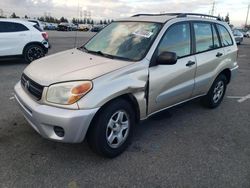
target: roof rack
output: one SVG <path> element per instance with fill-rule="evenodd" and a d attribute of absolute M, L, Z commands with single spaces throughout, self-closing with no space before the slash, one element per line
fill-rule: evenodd
<path fill-rule="evenodd" d="M 176 16 L 177 18 L 191 16 L 196 16 L 206 18 L 214 18 L 220 21 L 221 21 L 221 18 L 219 17 L 205 14 L 193 13 L 164 13 L 162 14 L 137 14 L 132 16 L 132 17 L 147 16 Z"/>

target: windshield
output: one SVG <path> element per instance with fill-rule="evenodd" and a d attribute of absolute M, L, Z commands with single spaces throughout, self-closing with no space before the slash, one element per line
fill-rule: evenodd
<path fill-rule="evenodd" d="M 137 61 L 142 59 L 146 54 L 148 50 L 161 28 L 161 24 L 157 23 L 139 22 L 114 22 L 106 27 L 89 41 L 84 47 L 85 50 L 90 53 L 95 53 L 101 55 L 105 55 L 111 58 L 118 58 L 126 60 Z"/>

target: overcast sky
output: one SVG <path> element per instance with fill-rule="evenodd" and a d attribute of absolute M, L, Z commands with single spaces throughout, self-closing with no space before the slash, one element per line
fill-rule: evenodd
<path fill-rule="evenodd" d="M 0 9 L 2 9 L 5 15 L 9 16 L 13 12 L 22 17 L 26 14 L 31 17 L 43 16 L 46 12 L 53 16 L 60 18 L 62 16 L 69 18 L 80 17 L 80 12 L 77 13 L 79 3 L 80 9 L 85 10 L 91 11 L 92 19 L 98 20 L 101 18 L 113 19 L 130 16 L 137 13 L 149 13 L 172 12 L 195 12 L 207 14 L 211 13 L 212 5 L 214 1 L 212 0 L 78 0 L 9 0 L 0 0 Z M 232 24 L 239 26 L 245 23 L 247 11 L 247 6 L 250 2 L 250 0 L 215 0 L 215 15 L 219 15 L 224 16 L 229 13 Z M 249 20 L 250 23 L 250 17 Z"/>

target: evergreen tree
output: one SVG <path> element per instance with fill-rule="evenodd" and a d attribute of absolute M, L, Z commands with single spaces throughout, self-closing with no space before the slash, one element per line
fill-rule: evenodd
<path fill-rule="evenodd" d="M 73 24 L 77 24 L 78 22 L 78 20 L 74 18 L 73 17 L 72 22 Z"/>
<path fill-rule="evenodd" d="M 68 24 L 68 20 L 66 18 L 62 17 L 60 18 L 60 22 L 67 22 Z"/>
<path fill-rule="evenodd" d="M 225 18 L 225 23 L 226 21 L 229 25 L 230 23 L 229 13 L 228 13 Z"/>
<path fill-rule="evenodd" d="M 14 11 L 10 17 L 13 18 L 21 18 L 15 14 L 15 13 Z"/>

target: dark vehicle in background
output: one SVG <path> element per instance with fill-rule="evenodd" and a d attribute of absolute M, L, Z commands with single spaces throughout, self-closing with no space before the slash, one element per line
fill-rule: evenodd
<path fill-rule="evenodd" d="M 72 28 L 70 24 L 68 23 L 60 23 L 57 28 L 58 31 L 72 31 Z"/>
<path fill-rule="evenodd" d="M 71 30 L 72 31 L 77 31 L 78 27 L 79 26 L 72 23 L 70 24 Z"/>
<path fill-rule="evenodd" d="M 243 33 L 242 34 L 239 30 L 235 29 L 234 28 L 233 33 L 234 37 L 237 44 L 240 45 L 243 41 L 244 36 Z"/>
<path fill-rule="evenodd" d="M 91 28 L 91 32 L 97 32 L 101 31 L 104 27 L 103 25 L 95 25 Z"/>
<path fill-rule="evenodd" d="M 60 23 L 57 28 L 58 31 L 76 31 L 77 29 L 77 25 L 76 25 L 72 23 Z"/>

